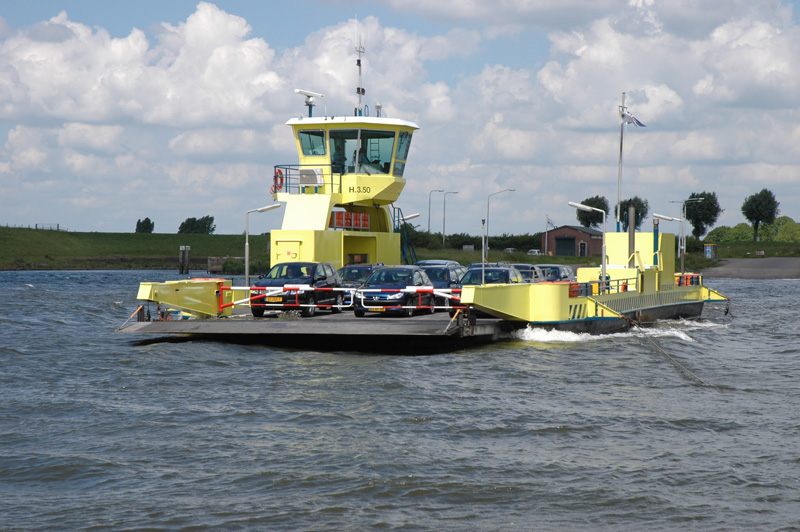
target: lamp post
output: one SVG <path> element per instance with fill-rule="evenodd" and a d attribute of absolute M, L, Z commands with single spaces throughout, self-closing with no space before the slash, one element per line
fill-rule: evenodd
<path fill-rule="evenodd" d="M 701 202 L 706 198 L 702 197 L 698 197 L 694 198 L 689 198 L 685 200 L 678 200 L 670 201 L 670 203 L 682 203 L 681 209 L 682 219 L 675 219 L 676 221 L 680 221 L 681 225 L 680 242 L 679 244 L 681 261 L 681 275 L 684 275 L 685 271 L 684 265 L 684 261 L 686 246 L 686 239 L 684 227 L 684 222 L 686 218 L 686 203 L 692 203 Z"/>
<path fill-rule="evenodd" d="M 489 236 L 489 205 L 490 205 L 489 201 L 492 196 L 495 195 L 510 191 L 515 191 L 515 189 L 506 189 L 487 195 L 487 205 L 486 224 L 486 228 L 485 247 L 488 252 L 489 246 L 488 240 Z"/>
<path fill-rule="evenodd" d="M 448 194 L 458 194 L 458 191 L 450 191 L 444 192 L 443 199 L 443 218 L 442 241 L 442 249 L 446 248 L 445 247 L 445 220 L 446 202 L 446 198 Z"/>
<path fill-rule="evenodd" d="M 604 210 L 575 202 L 568 202 L 568 205 L 579 210 L 590 212 L 594 211 L 602 213 L 603 217 L 602 251 L 601 269 L 602 291 L 605 291 L 606 285 L 606 218 L 607 214 Z"/>
<path fill-rule="evenodd" d="M 256 212 L 264 212 L 275 209 L 281 207 L 281 203 L 278 203 L 246 211 L 246 230 L 245 253 L 245 284 L 250 288 L 249 277 L 249 214 Z"/>
<path fill-rule="evenodd" d="M 432 193 L 437 192 L 444 192 L 444 190 L 438 189 L 434 190 L 429 191 L 428 213 L 428 217 L 427 232 L 430 233 L 430 222 L 431 202 L 431 197 Z"/>
<path fill-rule="evenodd" d="M 683 220 L 679 218 L 671 217 L 654 213 L 653 218 L 667 221 L 671 221 L 680 222 L 682 226 L 683 224 Z"/>

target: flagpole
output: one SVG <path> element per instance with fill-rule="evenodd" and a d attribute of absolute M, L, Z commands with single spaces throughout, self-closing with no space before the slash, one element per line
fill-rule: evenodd
<path fill-rule="evenodd" d="M 620 132 L 618 174 L 618 197 L 616 213 L 616 228 L 617 232 L 621 232 L 620 221 L 621 188 L 622 163 L 623 157 L 623 134 L 625 122 L 622 117 L 626 109 L 625 104 L 625 92 L 622 92 L 621 103 L 619 111 L 620 121 Z"/>
<path fill-rule="evenodd" d="M 549 221 L 549 217 L 550 216 L 546 215 L 546 223 L 545 238 L 544 255 L 547 256 L 548 246 L 548 241 Z"/>

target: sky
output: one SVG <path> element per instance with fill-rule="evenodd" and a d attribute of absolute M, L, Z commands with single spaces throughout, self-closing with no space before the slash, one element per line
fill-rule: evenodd
<path fill-rule="evenodd" d="M 745 221 L 740 209 L 745 198 L 767 187 L 776 195 L 782 214 L 800 221 L 800 40 L 795 4 L 786 0 L 408 0 L 269 2 L 246 0 L 207 2 L 177 0 L 163 1 L 39 0 L 0 6 L 0 226 L 57 226 L 71 231 L 134 232 L 137 219 L 151 218 L 157 233 L 175 233 L 183 219 L 213 215 L 217 234 L 243 234 L 246 211 L 274 202 L 269 192 L 274 165 L 298 162 L 287 120 L 307 113 L 296 87 L 322 93 L 314 115 L 351 115 L 356 104 L 356 28 L 364 43 L 363 79 L 368 107 L 381 103 L 384 116 L 417 122 L 405 174 L 406 186 L 397 204 L 419 229 L 481 235 L 481 220 L 488 217 L 490 235 L 544 232 L 547 218 L 557 226 L 577 223 L 575 210 L 566 203 L 600 195 L 613 206 L 607 229 L 613 231 L 620 155 L 619 105 L 624 91 L 628 110 L 647 127 L 624 126 L 621 196 L 647 199 L 652 213 L 681 217 L 680 202 L 696 192 L 715 192 L 723 211 L 716 225 L 732 226 Z M 249 216 L 253 234 L 280 227 L 281 209 Z"/>

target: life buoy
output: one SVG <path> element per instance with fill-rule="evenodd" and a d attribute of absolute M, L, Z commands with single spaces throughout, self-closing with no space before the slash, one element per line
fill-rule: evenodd
<path fill-rule="evenodd" d="M 274 180 L 272 189 L 272 193 L 274 193 L 281 190 L 284 184 L 284 178 L 283 173 L 280 168 L 275 170 Z"/>

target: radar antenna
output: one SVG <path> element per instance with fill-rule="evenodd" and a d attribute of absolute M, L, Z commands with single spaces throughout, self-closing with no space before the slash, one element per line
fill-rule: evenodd
<path fill-rule="evenodd" d="M 312 118 L 312 110 L 315 105 L 315 98 L 324 98 L 323 94 L 305 90 L 299 89 L 295 89 L 294 93 L 303 95 L 306 97 L 305 104 L 308 108 L 308 116 Z"/>

